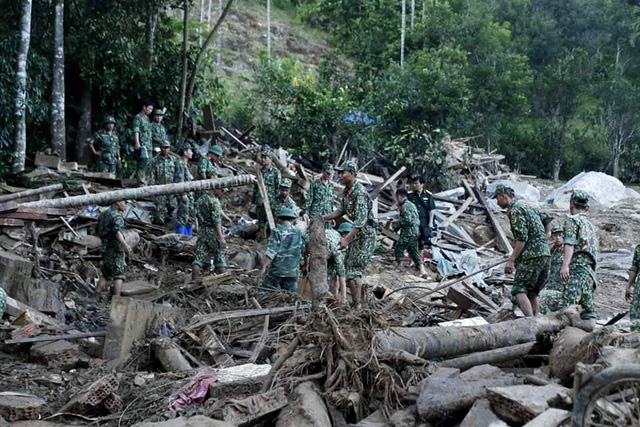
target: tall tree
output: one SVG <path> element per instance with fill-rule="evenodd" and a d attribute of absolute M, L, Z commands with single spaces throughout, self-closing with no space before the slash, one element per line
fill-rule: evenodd
<path fill-rule="evenodd" d="M 52 87 L 52 111 L 51 134 L 53 150 L 60 156 L 61 160 L 66 161 L 65 97 L 64 64 L 64 0 L 55 0 L 54 7 L 54 47 L 53 64 Z"/>
<path fill-rule="evenodd" d="M 271 4 L 270 0 L 267 0 L 266 6 L 267 8 L 266 12 L 267 16 L 266 15 L 267 23 L 267 56 L 269 63 L 271 60 Z"/>
<path fill-rule="evenodd" d="M 413 29 L 415 24 L 415 0 L 411 0 L 411 13 L 410 24 L 410 28 Z"/>
<path fill-rule="evenodd" d="M 16 172 L 20 172 L 24 170 L 26 153 L 26 104 L 27 82 L 27 59 L 30 45 L 31 29 L 31 22 L 32 0 L 21 0 L 20 36 L 19 46 L 16 64 L 16 91 L 14 107 L 15 125 L 15 134 L 14 149 L 15 155 L 12 169 Z"/>
<path fill-rule="evenodd" d="M 183 7 L 183 31 L 182 54 L 182 69 L 180 89 L 180 105 L 178 121 L 178 133 L 177 133 L 179 140 L 182 136 L 182 132 L 184 120 L 188 71 L 188 44 L 189 28 L 188 24 L 189 12 L 189 0 L 185 0 Z M 185 108 L 189 108 L 188 104 Z"/>
<path fill-rule="evenodd" d="M 218 30 L 218 34 L 217 51 L 218 49 L 216 60 L 216 73 L 219 75 L 221 69 L 222 63 L 221 64 L 222 48 L 222 29 L 221 26 Z M 222 0 L 218 0 L 218 7 L 219 13 L 218 17 L 222 16 L 223 10 L 223 4 Z"/>
<path fill-rule="evenodd" d="M 403 67 L 404 65 L 404 53 L 405 47 L 406 13 L 406 0 L 401 0 L 401 30 L 400 53 L 400 66 Z"/>

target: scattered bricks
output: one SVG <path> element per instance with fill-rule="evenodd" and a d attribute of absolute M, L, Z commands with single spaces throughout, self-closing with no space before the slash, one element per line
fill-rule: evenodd
<path fill-rule="evenodd" d="M 225 422 L 242 427 L 255 424 L 268 415 L 281 409 L 287 405 L 287 398 L 283 387 L 279 387 L 268 392 L 252 396 L 239 400 L 231 400 L 227 405 L 222 408 L 222 418 Z"/>
<path fill-rule="evenodd" d="M 516 423 L 526 423 L 532 420 L 547 410 L 552 405 L 556 406 L 561 405 L 565 402 L 570 401 L 570 390 L 554 383 L 543 386 L 523 385 L 504 387 L 495 387 L 487 389 L 487 396 L 490 401 L 495 412 L 504 419 Z"/>
<path fill-rule="evenodd" d="M 9 392 L 0 392 L 0 416 L 9 421 L 28 420 L 38 420 L 46 403 L 44 400 L 36 396 L 28 394 Z"/>
<path fill-rule="evenodd" d="M 32 322 L 28 324 L 23 326 L 11 332 L 11 339 L 17 339 L 29 337 L 36 335 L 40 333 L 40 328 Z"/>
<path fill-rule="evenodd" d="M 50 367 L 54 367 L 62 369 L 69 369 L 73 368 L 78 364 L 79 358 L 79 346 L 64 340 L 59 340 L 59 341 L 39 343 L 33 346 L 30 351 L 31 360 L 34 362 L 45 364 Z"/>
<path fill-rule="evenodd" d="M 217 370 L 218 381 L 209 387 L 209 392 L 211 397 L 218 399 L 229 397 L 246 397 L 260 392 L 270 370 L 270 365 L 246 364 Z"/>
<path fill-rule="evenodd" d="M 111 413 L 121 413 L 123 406 L 123 402 L 121 397 L 115 393 L 111 393 L 103 402 L 104 407 Z"/>
<path fill-rule="evenodd" d="M 59 412 L 63 412 L 86 413 L 106 400 L 112 393 L 116 391 L 119 385 L 119 381 L 115 375 L 109 374 L 99 379 L 70 400 Z"/>

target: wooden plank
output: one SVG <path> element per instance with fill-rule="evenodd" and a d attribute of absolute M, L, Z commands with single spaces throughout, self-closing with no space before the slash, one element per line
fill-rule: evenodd
<path fill-rule="evenodd" d="M 261 171 L 258 166 L 256 169 L 256 175 L 258 186 L 266 213 L 267 218 L 269 226 L 271 230 L 275 230 L 275 223 L 272 212 L 265 185 L 263 179 Z"/>
<path fill-rule="evenodd" d="M 17 212 L 7 212 L 0 214 L 1 219 L 2 218 L 20 219 L 25 220 L 47 220 L 49 217 L 45 214 L 33 213 L 23 212 L 25 213 Z"/>
<path fill-rule="evenodd" d="M 289 313 L 298 310 L 306 310 L 310 308 L 310 304 L 303 305 L 298 305 L 260 309 L 230 311 L 217 313 L 205 316 L 201 319 L 194 322 L 182 329 L 185 330 L 193 330 L 212 323 L 223 320 L 228 320 L 252 317 Z"/>
<path fill-rule="evenodd" d="M 436 200 L 450 203 L 458 205 L 461 205 L 467 201 L 465 200 L 460 200 L 447 197 L 444 196 L 432 195 L 433 199 Z M 484 206 L 481 205 L 477 203 L 472 203 L 468 206 L 470 207 L 480 209 L 484 209 Z"/>
<path fill-rule="evenodd" d="M 395 173 L 388 178 L 382 185 L 371 192 L 371 198 L 373 199 L 377 198 L 382 190 L 383 190 L 390 184 L 397 179 L 406 171 L 406 167 L 404 166 Z"/>
<path fill-rule="evenodd" d="M 477 196 L 474 190 L 466 179 L 462 179 L 462 184 L 465 190 L 465 196 L 468 197 L 473 197 L 477 199 Z M 485 203 L 480 205 L 484 207 L 482 208 L 485 208 Z"/>
<path fill-rule="evenodd" d="M 221 126 L 220 129 L 227 135 L 244 149 L 250 148 L 246 145 L 246 144 L 239 139 L 230 131 L 224 127 Z"/>
<path fill-rule="evenodd" d="M 461 281 L 462 285 L 471 293 L 472 293 L 475 298 L 485 304 L 489 311 L 493 310 L 498 312 L 499 308 L 491 299 L 491 298 L 486 295 L 472 284 L 467 281 Z"/>
<path fill-rule="evenodd" d="M 61 330 L 65 330 L 67 325 L 35 309 L 12 298 L 6 295 L 6 301 L 5 312 L 9 315 L 15 317 L 19 317 L 23 312 L 27 311 L 34 322 L 57 328 Z"/>
<path fill-rule="evenodd" d="M 251 125 L 245 132 L 241 133 L 241 134 L 238 138 L 239 140 L 244 141 L 248 136 L 255 128 L 255 125 Z"/>
<path fill-rule="evenodd" d="M 51 341 L 66 340 L 70 340 L 93 337 L 101 337 L 106 336 L 106 331 L 101 331 L 99 332 L 82 332 L 66 334 L 54 335 L 42 335 L 34 337 L 21 338 L 15 339 L 9 339 L 4 341 L 5 344 L 13 344 L 30 343 Z"/>
<path fill-rule="evenodd" d="M 395 241 L 399 240 L 400 237 L 399 234 L 398 234 L 391 230 L 387 228 L 382 228 L 382 234 L 395 242 Z"/>
<path fill-rule="evenodd" d="M 8 226 L 19 227 L 24 226 L 25 223 L 24 220 L 19 219 L 7 218 L 0 218 L 0 226 Z"/>
<path fill-rule="evenodd" d="M 58 191 L 64 188 L 63 184 L 55 184 L 51 185 L 33 189 L 28 189 L 21 191 L 13 193 L 0 196 L 0 203 L 8 202 L 8 201 L 45 193 L 53 191 Z"/>
<path fill-rule="evenodd" d="M 472 197 L 468 197 L 459 209 L 446 219 L 440 226 L 443 229 L 445 229 L 457 219 L 469 206 L 473 201 L 474 200 Z"/>
<path fill-rule="evenodd" d="M 1 203 L 0 206 L 0 212 L 9 212 L 17 210 L 18 204 L 14 201 L 7 201 L 9 202 Z"/>
<path fill-rule="evenodd" d="M 45 153 L 37 152 L 34 162 L 36 166 L 43 166 L 48 168 L 57 169 L 60 163 L 60 158 L 57 156 L 52 156 L 44 154 Z"/>
<path fill-rule="evenodd" d="M 209 130 L 210 131 L 215 131 L 215 123 L 212 106 L 210 105 L 205 105 L 203 109 L 203 121 L 205 129 Z"/>
<path fill-rule="evenodd" d="M 496 217 L 491 210 L 488 205 L 484 197 L 478 188 L 475 187 L 472 189 L 475 194 L 476 199 L 484 206 L 485 210 L 497 236 L 497 244 L 507 255 L 511 255 L 513 251 L 511 244 L 508 239 L 505 232 L 502 228 Z M 464 179 L 462 183 L 465 183 Z"/>
<path fill-rule="evenodd" d="M 16 212 L 21 213 L 27 213 L 44 214 L 52 216 L 57 216 L 66 215 L 70 213 L 66 209 L 54 208 L 32 207 L 18 206 Z"/>

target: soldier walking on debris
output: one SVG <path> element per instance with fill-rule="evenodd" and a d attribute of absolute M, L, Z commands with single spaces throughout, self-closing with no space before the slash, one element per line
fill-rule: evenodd
<path fill-rule="evenodd" d="M 151 126 L 151 134 L 152 148 L 154 153 L 159 152 L 162 145 L 164 141 L 168 141 L 168 135 L 166 130 L 162 122 L 165 112 L 161 109 L 155 109 L 153 112 Z"/>
<path fill-rule="evenodd" d="M 631 330 L 636 332 L 640 331 L 640 284 L 637 279 L 640 266 L 640 245 L 637 245 L 634 251 L 632 264 L 629 270 L 629 274 L 627 286 L 625 292 L 625 299 L 630 302 L 630 308 Z"/>
<path fill-rule="evenodd" d="M 399 222 L 400 234 L 400 239 L 394 243 L 394 253 L 397 266 L 400 265 L 404 256 L 404 251 L 407 250 L 415 265 L 420 271 L 421 276 L 427 274 L 420 252 L 418 248 L 420 231 L 420 221 L 416 206 L 408 200 L 408 195 L 407 191 L 403 189 L 399 189 L 396 193 L 396 197 L 400 210 L 400 218 Z"/>
<path fill-rule="evenodd" d="M 294 200 L 291 198 L 290 194 L 292 185 L 292 181 L 287 178 L 282 178 L 280 185 L 280 191 L 277 198 L 274 203 L 271 207 L 274 219 L 278 217 L 278 213 L 285 207 L 291 209 L 297 216 L 298 207 Z"/>
<path fill-rule="evenodd" d="M 424 178 L 419 176 L 413 177 L 413 192 L 408 195 L 409 201 L 414 204 L 417 209 L 420 222 L 419 231 L 419 244 L 421 249 L 426 246 L 430 246 L 430 240 L 433 228 L 434 228 L 434 220 L 436 207 L 431 194 L 424 189 Z"/>
<path fill-rule="evenodd" d="M 346 271 L 344 263 L 345 251 L 340 245 L 340 241 L 342 237 L 347 235 L 352 229 L 351 223 L 345 222 L 340 224 L 337 230 L 332 229 L 325 229 L 326 237 L 328 257 L 328 275 L 330 278 L 330 292 L 342 303 L 346 303 Z"/>
<path fill-rule="evenodd" d="M 362 299 L 362 278 L 365 269 L 376 247 L 376 225 L 373 216 L 371 198 L 363 186 L 356 181 L 357 167 L 353 161 L 347 161 L 338 169 L 340 181 L 345 188 L 342 194 L 342 199 L 338 209 L 331 213 L 321 216 L 324 221 L 336 219 L 344 215 L 348 216 L 352 221 L 352 230 L 340 240 L 340 247 L 347 247 L 345 263 L 347 278 L 347 284 L 351 291 L 354 308 L 360 308 Z"/>
<path fill-rule="evenodd" d="M 222 211 L 222 205 L 220 199 L 224 192 L 224 188 L 216 188 L 211 191 L 206 191 L 201 194 L 196 202 L 195 207 L 198 224 L 198 236 L 196 246 L 196 254 L 192 266 L 192 279 L 196 280 L 200 275 L 202 268 L 209 266 L 212 258 L 214 263 L 215 271 L 218 274 L 226 272 L 226 262 L 224 254 L 224 250 L 226 246 L 226 242 L 223 234 L 221 221 Z"/>
<path fill-rule="evenodd" d="M 97 158 L 98 172 L 105 173 L 116 173 L 117 167 L 121 162 L 120 147 L 119 137 L 114 131 L 116 120 L 111 116 L 107 116 L 105 120 L 105 128 L 95 133 L 93 138 L 89 140 L 90 149 Z M 96 143 L 98 146 L 96 149 Z"/>
<path fill-rule="evenodd" d="M 549 262 L 550 254 L 545 231 L 540 215 L 537 210 L 523 202 L 515 199 L 514 189 L 504 184 L 499 184 L 495 191 L 495 197 L 500 207 L 507 210 L 515 243 L 512 254 L 505 267 L 505 273 L 512 273 L 515 267 L 516 272 L 512 290 L 512 295 L 525 316 L 533 316 L 537 313 L 539 305 L 538 296 L 540 292 L 545 285 L 549 275 Z"/>
<path fill-rule="evenodd" d="M 595 326 L 595 320 L 596 316 L 593 295 L 596 284 L 595 274 L 599 248 L 599 241 L 595 226 L 586 218 L 586 213 L 589 209 L 589 195 L 583 191 L 574 191 L 570 199 L 570 215 L 566 216 L 563 227 L 564 241 L 564 254 L 563 261 L 560 271 L 560 277 L 564 285 L 562 307 L 578 304 L 582 307 L 581 319 L 591 319 L 591 327 Z"/>
<path fill-rule="evenodd" d="M 302 213 L 307 222 L 311 218 L 328 214 L 334 210 L 334 205 L 335 197 L 331 180 L 333 172 L 333 166 L 329 163 L 325 162 L 322 167 L 322 174 L 320 178 L 313 181 L 307 193 L 306 199 Z M 326 220 L 325 225 L 326 230 L 331 228 L 331 222 Z"/>
<path fill-rule="evenodd" d="M 296 292 L 300 270 L 300 263 L 304 255 L 306 240 L 306 233 L 294 226 L 293 221 L 298 217 L 294 211 L 285 207 L 277 214 L 280 222 L 272 232 L 267 244 L 267 249 L 260 274 L 262 278 L 261 288 L 258 293 L 259 297 L 265 294 L 265 290 L 279 288 L 292 292 Z"/>
<path fill-rule="evenodd" d="M 539 295 L 540 313 L 545 314 L 559 310 L 561 307 L 564 285 L 560 278 L 560 269 L 562 265 L 564 254 L 563 224 L 555 224 L 551 229 L 552 245 L 550 249 L 551 256 L 550 259 L 550 275 L 546 286 Z"/>
<path fill-rule="evenodd" d="M 176 182 L 176 165 L 179 161 L 178 157 L 170 152 L 170 144 L 168 140 L 161 142 L 161 153 L 154 158 L 151 164 L 151 174 L 150 181 L 152 185 L 170 184 Z M 155 197 L 156 210 L 155 223 L 158 225 L 164 225 L 168 215 L 170 215 L 176 207 L 176 200 L 174 194 L 168 194 Z"/>
<path fill-rule="evenodd" d="M 97 224 L 97 232 L 102 242 L 101 251 L 101 256 L 102 260 L 101 269 L 102 275 L 99 281 L 97 292 L 105 291 L 108 283 L 113 281 L 112 294 L 116 296 L 120 296 L 123 283 L 126 278 L 126 262 L 125 255 L 131 255 L 131 250 L 124 237 L 125 223 L 122 213 L 126 210 L 127 206 L 126 201 L 118 201 L 100 215 Z"/>
<path fill-rule="evenodd" d="M 262 176 L 270 206 L 274 206 L 278 197 L 281 177 L 280 172 L 273 165 L 273 153 L 269 150 L 265 150 L 261 152 L 260 160 L 261 162 L 261 170 Z M 257 181 L 254 186 L 253 203 L 255 206 L 259 229 L 258 240 L 266 239 L 267 235 L 267 215 Z"/>
<path fill-rule="evenodd" d="M 221 167 L 221 158 L 223 155 L 223 151 L 221 147 L 217 145 L 212 145 L 209 149 L 206 157 L 201 157 L 198 163 L 197 174 L 199 179 L 210 179 L 218 177 L 218 168 Z"/>
<path fill-rule="evenodd" d="M 153 104 L 149 102 L 145 102 L 140 112 L 133 118 L 134 152 L 134 157 L 137 162 L 137 176 L 139 181 L 145 183 L 147 182 L 148 165 L 152 156 L 152 145 L 151 124 L 149 120 L 149 116 L 153 110 Z"/>
<path fill-rule="evenodd" d="M 192 236 L 192 227 L 194 223 L 195 208 L 194 203 L 194 196 L 193 192 L 189 192 L 178 195 L 178 204 L 175 231 L 176 233 L 188 236 Z M 192 147 L 189 143 L 185 143 L 180 151 L 181 156 L 181 161 L 176 163 L 176 175 L 175 182 L 189 182 L 193 180 L 188 162 L 192 159 L 193 153 Z"/>

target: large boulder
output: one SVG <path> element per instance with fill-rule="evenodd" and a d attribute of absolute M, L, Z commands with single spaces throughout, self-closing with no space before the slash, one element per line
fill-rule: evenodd
<path fill-rule="evenodd" d="M 621 181 L 614 177 L 600 172 L 583 172 L 577 175 L 564 185 L 551 193 L 544 199 L 544 203 L 563 209 L 568 209 L 572 191 L 577 190 L 581 190 L 586 192 L 591 196 L 590 204 L 593 206 L 606 209 L 623 200 L 635 196 L 629 192 Z"/>

